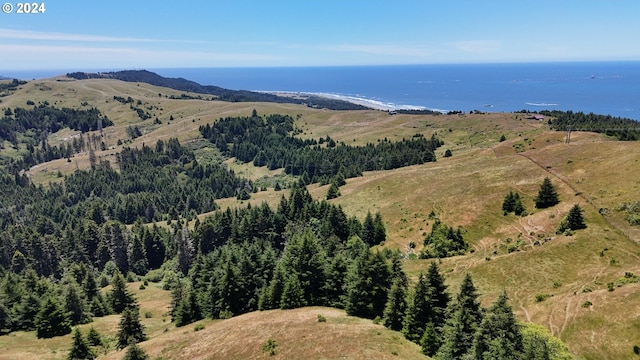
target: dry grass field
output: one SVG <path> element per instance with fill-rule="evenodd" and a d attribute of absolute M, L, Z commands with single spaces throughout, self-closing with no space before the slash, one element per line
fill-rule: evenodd
<path fill-rule="evenodd" d="M 13 95 L 3 98 L 0 107 L 25 106 L 26 100 L 47 101 L 53 105 L 81 107 L 83 102 L 101 109 L 117 126 L 105 128 L 108 150 L 96 154 L 108 160 L 123 146 L 138 146 L 177 136 L 184 144 L 198 138 L 198 126 L 225 116 L 249 115 L 254 107 L 259 114 L 284 113 L 299 117 L 297 124 L 303 131 L 302 137 L 316 138 L 328 135 L 347 144 L 363 144 L 385 138 L 399 140 L 419 132 L 427 136 L 435 134 L 446 143 L 437 152 L 437 162 L 388 171 L 372 172 L 347 181 L 338 198 L 331 201 L 342 206 L 346 212 L 364 218 L 367 211 L 382 213 L 388 237 L 383 246 L 407 251 L 411 241 L 420 247 L 433 222 L 428 215 L 433 211 L 445 224 L 462 228 L 465 238 L 473 245 L 473 253 L 440 261 L 451 293 L 455 293 L 464 274 L 470 271 L 486 307 L 506 288 L 519 321 L 539 323 L 567 343 L 572 352 L 584 359 L 634 359 L 633 345 L 640 345 L 640 283 L 622 283 L 626 272 L 640 275 L 640 228 L 629 225 L 623 212 L 615 210 L 621 203 L 640 201 L 640 142 L 619 142 L 595 133 L 573 133 L 571 144 L 564 144 L 565 133 L 550 131 L 545 123 L 527 119 L 525 114 L 393 115 L 374 110 L 345 112 L 315 109 L 294 105 L 169 99 L 165 96 L 181 93 L 148 85 L 105 80 L 68 81 L 62 78 L 29 82 Z M 261 350 L 268 337 L 278 341 L 277 358 L 420 358 L 419 350 L 400 336 L 366 320 L 347 317 L 341 310 L 315 308 L 247 314 L 227 321 L 203 321 L 204 329 L 196 333 L 191 326 L 175 330 L 161 315 L 166 303 L 156 303 L 141 296 L 156 291 L 150 288 L 138 293 L 142 307 L 159 311 L 151 319 L 143 319 L 152 338 L 141 345 L 154 359 L 270 358 Z M 64 358 L 71 337 L 37 341 L 31 332 L 0 337 L 0 359 Z M 57 171 L 64 174 L 88 167 L 88 154 L 79 154 L 70 164 L 64 160 L 39 165 L 28 172 L 35 182 L 59 181 Z M 569 236 L 555 234 L 558 224 L 575 203 L 583 207 L 588 227 Z M 533 200 L 544 177 L 549 177 L 557 188 L 562 203 L 546 210 L 535 209 Z M 267 202 L 274 205 L 285 192 L 275 192 L 271 187 L 242 203 L 233 198 L 216 201 L 222 208 Z M 512 189 L 524 196 L 528 216 L 503 215 L 501 208 L 503 198 Z M 163 123 L 142 122 L 129 107 L 112 99 L 114 95 L 135 98 Z M 254 180 L 272 178 L 281 174 L 231 162 L 227 164 L 240 174 Z M 427 268 L 430 260 L 407 260 L 404 267 L 413 278 Z M 139 125 L 145 135 L 118 147 L 118 139 L 126 139 L 125 128 L 131 125 Z M 93 324 L 100 331 L 113 334 L 118 318 L 109 316 Z M 310 185 L 309 190 L 315 198 L 325 198 L 328 186 Z M 64 141 L 75 134 L 65 133 L 51 134 L 51 143 Z M 317 323 L 317 313 L 326 316 L 327 323 Z M 441 155 L 449 148 L 454 156 L 445 158 Z M 106 358 L 120 358 L 122 353 L 110 353 Z"/>

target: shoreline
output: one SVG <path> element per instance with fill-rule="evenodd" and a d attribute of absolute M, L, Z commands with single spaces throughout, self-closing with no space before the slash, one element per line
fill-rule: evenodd
<path fill-rule="evenodd" d="M 391 103 L 386 103 L 381 101 L 352 96 L 340 95 L 329 93 L 303 92 L 292 91 L 259 91 L 283 97 L 291 97 L 299 99 L 308 99 L 312 97 L 318 97 L 327 99 L 343 101 L 381 111 L 412 110 L 416 110 L 423 111 L 428 110 L 438 112 L 446 113 L 448 110 L 435 109 L 431 109 L 424 106 L 410 105 L 398 105 Z"/>

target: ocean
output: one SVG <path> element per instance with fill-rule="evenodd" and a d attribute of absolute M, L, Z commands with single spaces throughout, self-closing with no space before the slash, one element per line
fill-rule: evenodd
<path fill-rule="evenodd" d="M 189 68 L 147 69 L 167 77 L 181 77 L 206 85 L 213 85 L 236 90 L 248 90 L 272 92 L 298 92 L 324 94 L 344 99 L 367 103 L 378 108 L 399 109 L 408 108 L 427 109 L 443 111 L 465 111 L 510 112 L 524 110 L 573 110 L 629 118 L 640 121 L 640 61 L 627 62 L 585 62 L 539 63 L 370 66 L 308 67 L 222 68 Z M 27 79 L 58 75 L 66 72 L 53 70 L 0 74 Z M 95 71 L 110 71 L 103 69 Z"/>
<path fill-rule="evenodd" d="M 245 68 L 199 68 L 149 69 L 167 77 L 182 77 L 206 85 L 214 85 L 230 89 L 275 92 L 298 92 L 328 94 L 347 100 L 365 101 L 376 107 L 394 109 L 413 108 L 446 111 L 465 111 L 510 112 L 524 110 L 571 110 L 623 117 L 640 120 L 640 62 L 573 62 L 564 63 L 417 65 L 319 67 Z"/>

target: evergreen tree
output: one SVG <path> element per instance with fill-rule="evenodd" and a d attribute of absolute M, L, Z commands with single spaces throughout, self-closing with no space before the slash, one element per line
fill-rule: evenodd
<path fill-rule="evenodd" d="M 120 272 L 116 272 L 113 276 L 112 283 L 112 290 L 107 294 L 108 303 L 112 311 L 116 313 L 121 313 L 128 307 L 134 306 L 136 302 L 133 296 L 128 289 L 124 278 Z"/>
<path fill-rule="evenodd" d="M 383 324 L 389 328 L 396 331 L 401 331 L 403 324 L 403 320 L 407 307 L 407 285 L 403 278 L 397 275 L 394 280 L 388 295 L 388 297 L 383 314 Z"/>
<path fill-rule="evenodd" d="M 186 290 L 187 294 L 186 296 L 182 296 L 179 303 L 177 308 L 172 316 L 172 319 L 175 323 L 177 327 L 183 326 L 202 319 L 202 314 L 195 289 L 191 288 Z"/>
<path fill-rule="evenodd" d="M 444 277 L 440 272 L 436 262 L 431 262 L 426 275 L 426 279 L 430 289 L 431 289 L 431 300 L 430 300 L 433 311 L 433 317 L 431 321 L 436 329 L 437 331 L 443 326 L 446 319 L 446 310 L 450 301 L 450 297 L 447 291 L 447 288 Z"/>
<path fill-rule="evenodd" d="M 482 313 L 476 289 L 473 283 L 471 275 L 468 272 L 461 283 L 459 292 L 449 308 L 449 318 L 443 329 L 443 343 L 438 352 L 438 358 L 444 360 L 460 359 L 462 356 L 470 351 L 473 345 L 473 339 L 477 329 L 482 319 Z"/>
<path fill-rule="evenodd" d="M 441 335 L 432 322 L 428 322 L 425 328 L 425 331 L 420 341 L 422 351 L 425 355 L 433 357 L 437 352 L 441 345 L 442 341 Z"/>
<path fill-rule="evenodd" d="M 359 316 L 372 319 L 378 316 L 382 316 L 384 311 L 388 296 L 388 289 L 391 281 L 391 273 L 388 265 L 384 257 L 381 252 L 372 253 L 368 248 L 360 254 L 356 259 L 348 275 L 347 296 L 345 309 L 349 315 Z"/>
<path fill-rule="evenodd" d="M 35 325 L 34 321 L 41 308 L 41 302 L 39 297 L 34 293 L 30 293 L 25 296 L 23 296 L 15 311 L 15 318 L 13 326 L 14 328 L 24 330 L 33 330 Z M 8 329 L 12 327 L 2 327 L 2 322 L 0 319 L 0 334 L 4 328 Z"/>
<path fill-rule="evenodd" d="M 304 293 L 297 275 L 294 273 L 288 276 L 288 278 L 284 285 L 284 286 L 280 303 L 280 309 L 292 309 L 302 307 L 306 305 Z"/>
<path fill-rule="evenodd" d="M 0 301 L 0 335 L 3 335 L 10 332 L 13 328 L 13 320 L 10 312 L 4 304 L 4 303 L 1 298 Z"/>
<path fill-rule="evenodd" d="M 555 205 L 560 202 L 558 194 L 556 190 L 549 177 L 545 177 L 541 185 L 537 196 L 535 199 L 535 206 L 540 209 L 547 208 Z"/>
<path fill-rule="evenodd" d="M 381 216 L 379 212 L 377 212 L 375 217 L 374 224 L 374 234 L 373 236 L 374 240 L 374 244 L 377 245 L 383 243 L 386 239 L 386 230 Z"/>
<path fill-rule="evenodd" d="M 79 329 L 80 328 L 76 328 L 73 335 L 73 341 L 72 346 L 67 357 L 68 360 L 90 360 L 95 359 L 95 355 L 88 345 Z"/>
<path fill-rule="evenodd" d="M 568 214 L 561 222 L 557 231 L 559 234 L 569 230 L 573 231 L 586 228 L 587 226 L 584 219 L 583 215 L 583 211 L 579 205 L 575 204 L 570 210 Z"/>
<path fill-rule="evenodd" d="M 36 316 L 35 320 L 36 334 L 38 338 L 52 338 L 50 337 L 65 335 L 71 332 L 71 322 L 63 309 L 56 300 L 50 297 L 46 300 L 41 309 Z"/>
<path fill-rule="evenodd" d="M 96 329 L 92 326 L 89 331 L 87 335 L 87 341 L 89 345 L 94 346 L 101 346 L 102 344 L 102 340 L 101 336 Z"/>
<path fill-rule="evenodd" d="M 368 211 L 363 224 L 362 233 L 361 237 L 364 242 L 370 246 L 375 245 L 375 225 L 373 217 L 371 213 Z"/>
<path fill-rule="evenodd" d="M 502 205 L 502 208 L 505 214 L 505 215 L 510 212 L 514 212 L 515 214 L 519 216 L 524 214 L 526 210 L 523 204 L 519 193 L 511 191 L 506 195 Z"/>
<path fill-rule="evenodd" d="M 301 233 L 294 234 L 289 240 L 282 257 L 282 262 L 285 272 L 289 274 L 295 274 L 303 293 L 305 305 L 321 305 L 321 301 L 324 297 L 322 291 L 325 280 L 326 255 L 316 235 L 311 230 L 306 230 Z"/>
<path fill-rule="evenodd" d="M 86 301 L 74 281 L 66 286 L 64 294 L 64 310 L 68 315 L 72 325 L 88 323 L 92 320 L 88 311 Z"/>
<path fill-rule="evenodd" d="M 144 275 L 147 273 L 149 265 L 146 253 L 143 242 L 140 236 L 135 235 L 133 239 L 129 246 L 128 255 L 128 260 L 129 266 L 131 271 L 138 275 Z"/>
<path fill-rule="evenodd" d="M 127 347 L 127 350 L 124 357 L 123 356 L 123 360 L 149 360 L 149 356 L 145 353 L 143 349 L 139 347 L 135 342 Z"/>
<path fill-rule="evenodd" d="M 117 335 L 117 348 L 122 349 L 133 343 L 135 343 L 146 340 L 146 336 L 144 332 L 144 328 L 140 321 L 138 306 L 129 306 L 123 310 L 119 324 L 119 329 Z"/>
<path fill-rule="evenodd" d="M 508 303 L 508 298 L 505 290 L 492 306 L 488 310 L 481 323 L 476 333 L 474 340 L 473 350 L 476 359 L 495 359 L 499 360 L 522 359 L 523 353 L 523 340 L 521 332 L 514 315 L 511 307 Z"/>
<path fill-rule="evenodd" d="M 414 342 L 419 344 L 425 332 L 427 323 L 432 323 L 435 328 L 439 329 L 444 323 L 446 307 L 449 301 L 449 297 L 447 293 L 443 278 L 439 271 L 435 262 L 432 262 L 427 274 L 421 273 L 417 282 L 403 321 L 403 326 L 402 331 L 406 338 Z"/>
<path fill-rule="evenodd" d="M 335 182 L 331 182 L 331 184 L 328 190 L 326 197 L 327 200 L 330 200 L 339 197 L 341 194 L 338 186 Z"/>

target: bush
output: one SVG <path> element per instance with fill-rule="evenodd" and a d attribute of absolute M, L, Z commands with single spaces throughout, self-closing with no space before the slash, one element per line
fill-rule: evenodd
<path fill-rule="evenodd" d="M 536 294 L 535 296 L 536 302 L 541 302 L 552 296 L 549 294 Z"/>
<path fill-rule="evenodd" d="M 276 355 L 276 349 L 278 345 L 276 341 L 273 339 L 269 338 L 267 342 L 262 346 L 263 352 L 268 352 L 270 356 Z"/>
<path fill-rule="evenodd" d="M 323 315 L 319 314 L 317 316 L 318 322 L 326 322 L 326 318 Z"/>
<path fill-rule="evenodd" d="M 197 332 L 206 328 L 205 327 L 203 324 L 196 324 L 194 328 L 194 331 Z"/>
<path fill-rule="evenodd" d="M 593 305 L 594 304 L 590 301 L 589 300 L 585 301 L 582 305 L 583 308 L 587 308 Z"/>

